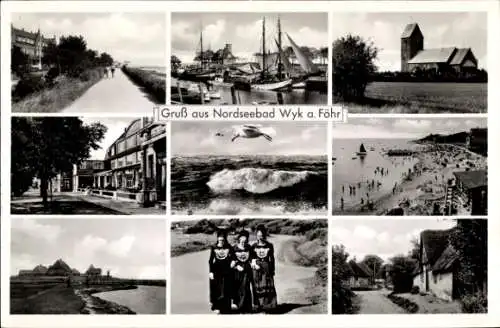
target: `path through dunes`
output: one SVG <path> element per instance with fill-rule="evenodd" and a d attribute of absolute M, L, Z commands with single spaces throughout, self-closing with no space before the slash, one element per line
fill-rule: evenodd
<path fill-rule="evenodd" d="M 207 250 L 171 258 L 171 313 L 178 314 L 207 314 L 211 313 L 209 305 L 209 291 L 208 268 L 209 251 Z M 279 261 L 276 266 L 276 272 L 275 281 L 278 297 L 278 301 L 281 313 L 300 312 L 311 306 L 310 302 L 304 297 L 306 287 L 303 280 L 314 276 L 316 268 L 312 267 L 303 267 L 284 261 Z M 278 261 L 278 254 L 280 248 L 283 247 L 285 241 L 294 237 L 290 236 L 275 236 L 268 240 L 274 244 L 276 261 Z"/>
<path fill-rule="evenodd" d="M 152 114 L 154 106 L 158 104 L 152 97 L 142 90 L 142 88 L 132 82 L 120 69 L 116 69 L 114 78 L 104 78 L 89 89 L 79 98 L 63 110 L 63 112 L 70 113 L 93 113 L 98 112 L 121 113 L 147 113 Z"/>

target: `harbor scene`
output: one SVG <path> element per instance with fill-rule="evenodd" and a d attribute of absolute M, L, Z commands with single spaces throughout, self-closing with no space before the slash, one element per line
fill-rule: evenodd
<path fill-rule="evenodd" d="M 482 119 L 473 120 L 455 119 L 447 124 L 440 119 L 426 120 L 403 120 L 353 119 L 344 127 L 334 126 L 333 149 L 333 213 L 341 215 L 484 215 L 487 210 L 487 161 L 486 120 Z M 344 130 L 367 131 L 367 136 L 362 138 Z"/>
<path fill-rule="evenodd" d="M 255 13 L 172 13 L 172 30 L 179 33 L 172 33 L 171 80 L 171 104 L 207 104 L 224 105 L 235 104 L 258 105 L 283 104 L 327 104 L 327 60 L 328 56 L 327 39 L 327 15 L 314 13 L 286 13 L 274 15 L 263 15 Z"/>

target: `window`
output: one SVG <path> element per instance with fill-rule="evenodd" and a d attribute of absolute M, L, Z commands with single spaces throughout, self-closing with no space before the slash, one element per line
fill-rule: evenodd
<path fill-rule="evenodd" d="M 124 141 L 120 141 L 117 146 L 117 152 L 118 154 L 126 150 L 126 140 L 122 140 Z"/>
<path fill-rule="evenodd" d="M 133 153 L 126 156 L 126 165 L 131 165 L 136 163 L 136 153 Z"/>

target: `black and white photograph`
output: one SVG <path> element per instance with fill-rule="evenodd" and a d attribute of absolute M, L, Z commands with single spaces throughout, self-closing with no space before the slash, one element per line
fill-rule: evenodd
<path fill-rule="evenodd" d="M 57 12 L 34 13 L 11 13 L 11 76 L 12 112 L 35 113 L 97 113 L 101 112 L 134 113 L 152 111 L 154 107 L 166 103 L 166 19 L 164 13 L 131 12 L 127 13 L 114 12 L 108 13 Z"/>
<path fill-rule="evenodd" d="M 244 214 L 267 215 L 327 215 L 328 196 L 327 127 L 326 123 L 270 122 L 261 122 L 260 124 L 236 122 L 173 122 L 171 126 L 171 146 L 172 150 L 171 169 L 171 207 L 173 215 L 231 215 Z"/>
<path fill-rule="evenodd" d="M 488 251 L 487 247 L 488 223 L 486 219 L 414 219 L 404 220 L 379 219 L 375 220 L 336 220 L 332 235 L 332 314 L 429 314 L 488 313 Z"/>
<path fill-rule="evenodd" d="M 96 219 L 28 219 L 25 218 L 11 221 L 10 314 L 64 314 L 68 315 L 83 314 L 166 314 L 166 239 L 167 229 L 165 221 L 142 218 L 119 220 L 102 218 Z"/>
<path fill-rule="evenodd" d="M 346 124 L 333 124 L 332 138 L 333 214 L 338 215 L 366 215 L 481 216 L 487 215 L 488 183 L 488 131 L 486 118 L 431 118 L 425 119 L 365 118 L 350 118 Z"/>
<path fill-rule="evenodd" d="M 333 35 L 332 58 L 332 90 L 334 103 L 344 105 L 350 113 L 487 113 L 487 91 L 488 69 L 487 46 L 487 12 L 469 11 L 467 12 L 418 12 L 334 13 L 331 27 Z"/>
<path fill-rule="evenodd" d="M 113 215 L 166 214 L 167 160 L 167 133 L 165 124 L 148 117 L 138 118 L 117 117 L 109 118 L 53 117 L 12 117 L 11 170 L 11 214 L 65 214 L 88 215 L 108 214 Z"/>
<path fill-rule="evenodd" d="M 171 18 L 171 104 L 187 104 L 228 105 L 232 104 L 257 105 L 282 104 L 327 104 L 328 22 L 327 13 L 276 13 L 268 12 L 196 13 L 185 13 L 173 12 Z"/>
<path fill-rule="evenodd" d="M 171 227 L 171 314 L 323 314 L 327 314 L 327 262 L 328 224 L 326 219 L 297 220 L 293 219 L 204 219 L 185 221 L 173 221 Z"/>

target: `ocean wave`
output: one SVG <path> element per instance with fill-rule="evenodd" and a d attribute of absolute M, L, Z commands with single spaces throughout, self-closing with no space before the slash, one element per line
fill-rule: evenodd
<path fill-rule="evenodd" d="M 264 194 L 279 188 L 290 187 L 294 185 L 305 181 L 311 176 L 316 175 L 316 172 L 306 171 L 293 171 L 277 170 L 262 168 L 242 168 L 237 170 L 225 169 L 212 175 L 207 183 L 211 191 L 218 194 L 226 194 L 238 190 L 244 190 L 251 193 L 258 194 Z"/>

